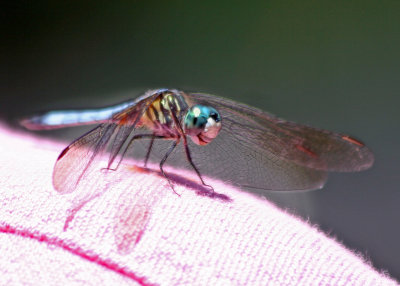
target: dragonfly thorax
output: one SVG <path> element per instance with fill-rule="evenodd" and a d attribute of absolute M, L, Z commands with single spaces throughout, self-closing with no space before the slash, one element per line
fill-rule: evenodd
<path fill-rule="evenodd" d="M 199 145 L 205 145 L 211 142 L 218 134 L 221 128 L 221 117 L 218 111 L 212 107 L 208 106 L 200 105 L 194 105 L 188 109 L 184 121 L 184 127 L 186 135 L 190 136 L 193 142 Z"/>
<path fill-rule="evenodd" d="M 170 90 L 165 90 L 149 105 L 142 121 L 144 124 L 153 130 L 154 134 L 166 137 L 176 138 L 181 136 L 181 135 L 177 126 L 183 119 L 188 109 L 188 105 L 182 96 L 178 92 Z"/>
<path fill-rule="evenodd" d="M 213 107 L 197 104 L 189 108 L 184 97 L 177 91 L 172 90 L 163 90 L 157 98 L 152 103 L 147 109 L 146 116 L 150 121 L 153 132 L 157 135 L 173 138 L 179 137 L 184 135 L 183 133 L 191 138 L 194 143 L 200 145 L 205 145 L 211 142 L 218 134 L 221 128 L 221 117 L 218 111 Z"/>

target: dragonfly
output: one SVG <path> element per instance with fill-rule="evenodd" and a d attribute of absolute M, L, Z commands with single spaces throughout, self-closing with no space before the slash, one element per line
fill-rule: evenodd
<path fill-rule="evenodd" d="M 262 110 L 229 99 L 202 93 L 191 93 L 173 89 L 157 89 L 148 91 L 138 98 L 115 105 L 97 109 L 65 110 L 50 111 L 24 119 L 21 124 L 29 129 L 38 130 L 51 129 L 82 125 L 98 124 L 95 128 L 75 140 L 62 151 L 56 161 L 53 172 L 53 186 L 61 194 L 74 192 L 82 180 L 86 179 L 92 165 L 99 161 L 103 154 L 107 154 L 105 170 L 117 170 L 122 160 L 129 155 L 142 159 L 145 167 L 149 161 L 157 161 L 159 171 L 174 191 L 174 186 L 169 173 L 165 171 L 165 165 L 177 166 L 192 169 L 199 184 L 214 191 L 213 187 L 207 183 L 207 178 L 215 178 L 249 191 L 262 194 L 268 191 L 282 191 L 313 190 L 322 188 L 327 180 L 327 173 L 332 171 L 345 172 L 363 171 L 372 166 L 374 159 L 373 153 L 360 141 L 348 135 L 324 130 L 284 120 Z"/>
<path fill-rule="evenodd" d="M 144 156 L 145 167 L 157 141 L 170 142 L 169 147 L 161 146 L 160 150 L 166 150 L 161 156 L 158 167 L 171 186 L 172 184 L 164 170 L 164 165 L 178 145 L 182 142 L 184 153 L 182 158 L 171 159 L 171 165 L 183 165 L 185 160 L 195 172 L 201 184 L 207 186 L 203 175 L 214 177 L 245 189 L 253 189 L 261 192 L 266 191 L 311 190 L 322 188 L 327 180 L 326 174 L 331 171 L 344 172 L 362 171 L 372 166 L 374 159 L 373 153 L 360 141 L 348 135 L 323 130 L 287 121 L 259 109 L 221 97 L 200 93 L 188 93 L 173 89 L 158 89 L 149 91 L 137 98 L 111 107 L 83 110 L 67 110 L 51 111 L 22 120 L 22 125 L 29 129 L 37 130 L 61 128 L 80 125 L 100 124 L 93 129 L 74 141 L 61 152 L 54 167 L 53 180 L 55 189 L 62 193 L 69 193 L 74 191 L 90 165 L 106 150 L 110 153 L 107 167 L 109 170 L 119 155 L 118 165 L 135 142 L 147 138 L 149 143 Z"/>

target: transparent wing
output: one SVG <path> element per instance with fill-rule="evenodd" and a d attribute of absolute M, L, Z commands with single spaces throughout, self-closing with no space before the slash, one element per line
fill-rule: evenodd
<path fill-rule="evenodd" d="M 63 150 L 59 156 L 54 167 L 53 174 L 53 184 L 56 190 L 61 193 L 70 193 L 74 191 L 80 182 L 86 175 L 92 166 L 96 165 L 104 151 L 105 151 L 113 135 L 116 131 L 118 126 L 117 124 L 101 124 L 76 140 Z"/>
<path fill-rule="evenodd" d="M 285 191 L 290 190 L 309 190 L 322 188 L 327 178 L 326 172 L 308 168 L 280 158 L 269 152 L 260 152 L 254 148 L 234 138 L 228 128 L 222 128 L 219 135 L 210 143 L 205 146 L 200 146 L 195 144 L 188 140 L 189 147 L 193 162 L 207 183 L 207 177 L 218 179 L 230 184 L 239 186 L 248 189 Z M 169 166 L 178 167 L 187 170 L 192 170 L 181 143 L 170 156 L 167 160 L 164 169 L 168 172 L 174 172 L 173 170 L 169 171 Z M 158 164 L 170 147 L 171 142 L 167 140 L 158 140 L 154 142 L 150 160 Z M 144 154 L 149 143 L 144 141 L 137 143 L 131 151 L 137 159 Z M 197 175 L 193 172 L 192 179 L 199 182 Z"/>
<path fill-rule="evenodd" d="M 260 110 L 225 99 L 203 94 L 187 94 L 188 104 L 201 104 L 213 106 L 221 113 L 222 121 L 222 129 L 216 139 L 206 146 L 198 146 L 194 144 L 189 144 L 194 163 L 199 169 L 201 173 L 212 177 L 216 177 L 244 187 L 268 190 L 308 190 L 321 188 L 326 180 L 326 171 L 356 171 L 368 168 L 373 163 L 373 155 L 362 143 L 345 135 L 338 134 L 305 126 L 282 120 Z M 172 163 L 180 165 L 178 156 L 174 156 Z"/>
<path fill-rule="evenodd" d="M 91 171 L 99 171 L 103 168 L 111 168 L 112 164 L 117 157 L 124 145 L 127 144 L 128 138 L 132 133 L 151 100 L 156 95 L 149 93 L 144 96 L 128 104 L 125 109 L 120 110 L 120 105 L 116 106 L 118 111 L 109 119 L 109 123 L 103 123 L 74 141 L 62 151 L 57 160 L 53 172 L 53 184 L 56 190 L 61 193 L 69 193 L 74 191 L 82 179 Z M 101 162 L 102 156 L 105 151 L 110 151 L 107 165 L 100 167 L 97 163 Z"/>
<path fill-rule="evenodd" d="M 235 139 L 262 152 L 269 152 L 279 157 L 296 163 L 300 165 L 321 170 L 350 172 L 363 170 L 368 168 L 372 165 L 374 158 L 372 152 L 361 142 L 349 136 L 302 125 L 281 119 L 255 108 L 226 99 L 219 98 L 214 96 L 202 94 L 189 95 L 192 101 L 213 106 L 222 113 L 223 123 Z"/>

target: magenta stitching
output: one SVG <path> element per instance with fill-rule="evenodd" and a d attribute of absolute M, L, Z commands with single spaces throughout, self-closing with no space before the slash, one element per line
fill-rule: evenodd
<path fill-rule="evenodd" d="M 7 224 L 2 223 L 4 224 L 0 224 L 0 232 L 14 235 L 31 239 L 61 248 L 71 253 L 89 261 L 97 264 L 117 273 L 121 275 L 129 278 L 144 286 L 157 285 L 146 282 L 147 278 L 138 276 L 133 272 L 125 268 L 120 266 L 115 262 L 108 259 L 103 259 L 97 254 L 90 251 L 86 251 L 81 248 L 73 243 L 68 242 L 68 243 L 61 239 L 56 237 L 51 237 L 45 234 L 43 234 L 37 231 L 31 231 L 27 229 L 17 228 Z"/>

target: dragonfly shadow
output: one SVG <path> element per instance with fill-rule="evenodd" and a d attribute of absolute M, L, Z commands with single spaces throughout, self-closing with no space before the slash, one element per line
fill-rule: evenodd
<path fill-rule="evenodd" d="M 171 183 L 180 185 L 186 187 L 195 191 L 197 195 L 219 200 L 226 202 L 231 202 L 232 200 L 230 197 L 224 194 L 216 192 L 209 187 L 202 184 L 196 182 L 181 175 L 174 173 L 168 173 L 167 175 Z M 142 167 L 136 166 L 132 166 L 128 168 L 135 172 L 138 172 L 154 174 L 166 180 L 166 179 L 160 170 L 158 170 Z"/>

